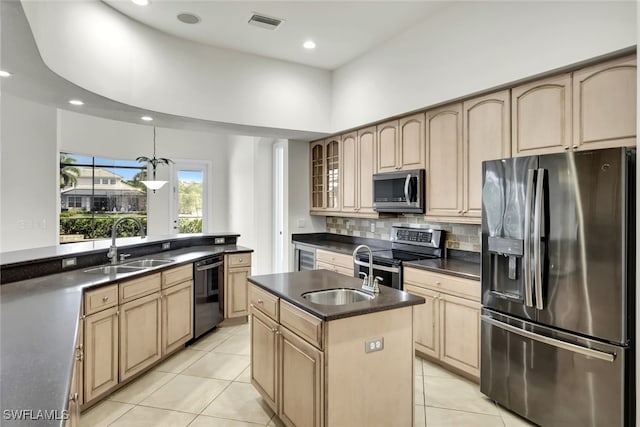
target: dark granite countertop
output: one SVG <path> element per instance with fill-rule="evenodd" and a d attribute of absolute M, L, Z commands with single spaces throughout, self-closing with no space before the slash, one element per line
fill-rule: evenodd
<path fill-rule="evenodd" d="M 429 259 L 417 261 L 409 261 L 403 262 L 403 267 L 412 267 L 425 270 L 452 275 L 467 279 L 476 280 L 481 280 L 481 265 L 477 263 L 462 260 L 446 258 L 440 259 Z"/>
<path fill-rule="evenodd" d="M 59 414 L 67 407 L 75 353 L 75 344 L 83 290 L 89 288 L 148 274 L 198 260 L 211 255 L 223 253 L 252 252 L 252 249 L 235 245 L 197 246 L 167 251 L 154 255 L 155 259 L 173 259 L 174 263 L 133 273 L 124 273 L 107 275 L 87 273 L 80 269 L 7 284 L 0 287 L 0 393 L 2 410 L 55 410 Z M 34 420 L 12 421 L 3 418 L 2 426 L 33 426 Z M 38 426 L 64 426 L 64 420 L 37 421 Z"/>
<path fill-rule="evenodd" d="M 355 238 L 350 236 L 334 235 L 327 233 L 311 233 L 309 234 L 296 234 L 292 236 L 293 243 L 298 243 L 313 247 L 317 249 L 322 249 L 336 252 L 351 255 L 356 247 L 361 244 L 367 244 L 373 251 L 378 250 L 390 249 L 390 242 L 382 240 L 363 238 Z"/>
<path fill-rule="evenodd" d="M 380 293 L 374 299 L 345 305 L 321 305 L 310 302 L 300 296 L 305 292 L 328 289 L 343 288 L 361 289 L 362 280 L 343 275 L 327 270 L 313 270 L 297 272 L 254 276 L 247 278 L 250 282 L 283 299 L 323 320 L 328 321 L 409 306 L 421 304 L 425 302 L 424 298 L 415 296 L 408 293 L 384 286 L 380 286 Z"/>
<path fill-rule="evenodd" d="M 382 250 L 390 248 L 391 242 L 377 239 L 363 238 L 326 233 L 309 233 L 307 234 L 293 234 L 292 239 L 293 243 L 297 243 L 313 247 L 317 249 L 322 249 L 351 255 L 356 246 L 360 244 L 366 244 L 370 246 L 372 250 Z M 469 261 L 475 258 L 479 259 L 479 255 L 471 252 L 467 259 L 450 258 L 432 259 L 417 261 L 404 261 L 402 266 L 418 268 L 474 280 L 480 280 L 480 262 Z M 463 251 L 449 251 L 449 253 L 460 253 Z"/>

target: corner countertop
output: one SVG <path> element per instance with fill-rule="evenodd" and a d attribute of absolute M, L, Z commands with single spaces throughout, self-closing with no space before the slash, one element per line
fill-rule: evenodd
<path fill-rule="evenodd" d="M 446 258 L 442 258 L 440 259 L 429 259 L 417 261 L 407 261 L 403 262 L 403 267 L 411 267 L 455 276 L 467 279 L 481 281 L 481 265 L 477 263 L 462 260 Z"/>
<path fill-rule="evenodd" d="M 137 272 L 105 275 L 86 273 L 81 269 L 7 284 L 0 286 L 0 393 L 2 410 L 33 410 L 34 416 L 38 410 L 56 411 L 59 418 L 67 407 L 74 362 L 76 338 L 83 290 L 89 288 L 148 274 L 198 260 L 208 256 L 224 253 L 251 252 L 253 250 L 235 245 L 196 246 L 162 252 L 153 258 L 171 258 L 174 263 Z M 32 426 L 35 420 L 7 420 L 2 418 L 2 426 Z M 59 420 L 38 420 L 38 426 L 63 426 L 65 421 Z"/>
<path fill-rule="evenodd" d="M 341 240 L 328 239 L 324 236 L 330 235 L 327 233 L 313 233 L 308 235 L 300 234 L 295 235 L 291 238 L 293 242 L 313 247 L 317 249 L 322 249 L 345 254 L 351 255 L 356 247 L 361 244 L 367 244 L 373 251 L 389 249 L 390 247 L 390 243 L 386 241 L 380 240 L 357 238 L 351 241 L 348 240 L 353 239 L 349 236 L 334 235 L 331 237 L 340 238 Z"/>
<path fill-rule="evenodd" d="M 323 305 L 310 302 L 301 296 L 304 292 L 340 288 L 349 288 L 361 290 L 362 280 L 339 274 L 328 270 L 312 270 L 298 272 L 253 276 L 247 278 L 250 282 L 282 299 L 323 320 L 327 321 L 356 316 L 408 306 L 423 304 L 426 299 L 389 287 L 381 286 L 380 293 L 372 300 L 359 302 L 343 305 Z"/>

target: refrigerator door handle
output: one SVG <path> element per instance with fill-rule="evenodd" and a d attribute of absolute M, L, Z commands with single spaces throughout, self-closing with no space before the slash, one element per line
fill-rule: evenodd
<path fill-rule="evenodd" d="M 536 171 L 530 168 L 527 172 L 527 180 L 525 204 L 524 233 L 524 240 L 523 257 L 524 271 L 525 305 L 528 307 L 533 307 L 532 286 L 531 251 L 531 231 L 532 211 L 533 189 L 535 175 Z"/>
<path fill-rule="evenodd" d="M 534 236 L 533 234 L 534 265 L 535 269 L 534 274 L 534 282 L 536 301 L 536 308 L 540 310 L 544 309 L 544 305 L 542 287 L 542 271 L 541 248 L 541 238 L 542 208 L 542 202 L 544 194 L 544 185 L 545 169 L 538 169 L 537 173 L 534 214 Z"/>
<path fill-rule="evenodd" d="M 496 320 L 489 316 L 485 315 L 481 315 L 482 321 L 491 325 L 532 340 L 536 341 L 586 356 L 613 363 L 617 355 L 570 343 L 557 339 L 537 334 Z"/>

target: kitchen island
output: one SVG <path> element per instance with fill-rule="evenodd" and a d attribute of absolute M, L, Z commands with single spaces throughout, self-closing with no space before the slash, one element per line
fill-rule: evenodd
<path fill-rule="evenodd" d="M 326 270 L 309 271 L 256 276 L 250 277 L 249 301 L 252 315 L 251 342 L 251 381 L 267 403 L 287 426 L 368 426 L 413 425 L 414 409 L 414 376 L 413 305 L 425 303 L 424 299 L 383 285 L 378 295 L 361 292 L 362 281 Z M 333 305 L 326 290 L 345 289 L 336 301 L 344 302 L 350 298 L 357 301 Z"/>

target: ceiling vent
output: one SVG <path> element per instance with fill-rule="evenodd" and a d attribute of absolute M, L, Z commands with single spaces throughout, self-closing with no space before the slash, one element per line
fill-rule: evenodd
<path fill-rule="evenodd" d="M 266 29 L 270 30 L 274 30 L 278 28 L 284 21 L 284 20 L 259 14 L 254 12 L 250 18 L 248 22 L 251 25 L 257 26 Z"/>

